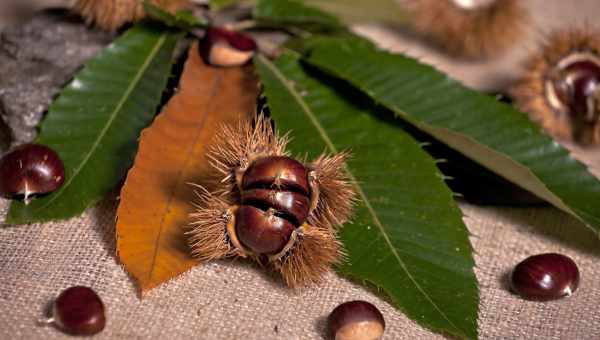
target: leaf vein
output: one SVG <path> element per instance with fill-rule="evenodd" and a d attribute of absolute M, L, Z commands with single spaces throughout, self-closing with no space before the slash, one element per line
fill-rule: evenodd
<path fill-rule="evenodd" d="M 98 147 L 114 121 L 122 107 L 124 106 L 128 98 L 142 78 L 144 73 L 148 68 L 156 55 L 166 40 L 167 34 L 163 33 L 160 38 L 156 41 L 155 45 L 138 71 L 135 75 L 132 82 L 127 88 L 114 110 L 111 113 L 108 121 L 95 140 L 89 152 L 85 156 L 79 166 L 75 168 L 73 172 L 56 194 L 43 205 L 34 210 L 37 211 L 44 209 L 55 201 L 66 189 L 82 170 Z"/>

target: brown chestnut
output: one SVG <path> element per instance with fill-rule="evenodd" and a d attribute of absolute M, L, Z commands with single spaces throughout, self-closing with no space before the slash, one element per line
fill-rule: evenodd
<path fill-rule="evenodd" d="M 83 286 L 74 286 L 63 291 L 56 299 L 53 304 L 52 313 L 53 321 L 56 326 L 63 331 L 69 334 L 76 335 L 90 335 L 95 334 L 103 330 L 106 322 L 104 306 L 99 296 L 90 288 Z"/>
<path fill-rule="evenodd" d="M 265 206 L 271 207 L 284 214 L 297 225 L 301 225 L 306 219 L 308 215 L 310 207 L 310 201 L 308 196 L 294 192 L 288 191 L 281 191 L 265 189 L 250 189 L 242 192 L 241 196 L 242 200 L 242 204 L 246 205 Z"/>
<path fill-rule="evenodd" d="M 26 205 L 31 200 L 31 195 L 48 193 L 57 189 L 64 183 L 65 171 L 63 163 L 55 151 L 45 146 L 37 144 L 24 144 L 7 153 L 0 161 L 0 194 L 5 197 L 10 198 L 23 195 Z"/>
<path fill-rule="evenodd" d="M 275 255 L 281 252 L 290 241 L 294 229 L 301 226 L 305 221 L 310 211 L 311 201 L 307 169 L 303 164 L 291 158 L 284 156 L 270 156 L 254 160 L 238 180 L 242 204 L 238 209 L 236 214 L 235 231 L 237 238 L 245 246 L 257 254 Z"/>
<path fill-rule="evenodd" d="M 579 60 L 566 60 L 559 64 L 554 72 L 551 76 L 547 85 L 549 93 L 549 102 L 556 110 L 566 112 L 574 121 L 579 122 L 595 123 L 599 119 L 600 107 L 598 107 L 600 99 L 600 60 L 594 57 L 583 58 Z"/>
<path fill-rule="evenodd" d="M 242 180 L 242 189 L 246 190 L 256 188 L 268 188 L 295 191 L 307 195 L 309 194 L 308 172 L 305 166 L 298 161 L 289 157 L 281 156 L 272 156 L 258 159 L 252 163 L 246 171 Z"/>
<path fill-rule="evenodd" d="M 247 63 L 254 54 L 257 46 L 253 39 L 249 36 L 239 32 L 233 31 L 218 27 L 209 27 L 200 45 L 200 51 L 206 62 L 211 65 L 216 66 L 238 66 Z"/>
<path fill-rule="evenodd" d="M 580 279 L 579 271 L 574 261 L 568 257 L 564 255 L 553 253 L 546 253 L 528 257 L 517 265 L 514 269 L 511 275 L 511 287 L 513 291 L 525 298 L 531 300 L 545 301 L 558 299 L 566 296 L 570 296 L 578 287 Z"/>
<path fill-rule="evenodd" d="M 336 340 L 374 340 L 382 338 L 385 328 L 385 322 L 382 314 L 374 305 L 369 302 L 358 300 L 343 303 L 336 307 L 329 316 L 328 323 L 331 334 Z"/>
<path fill-rule="evenodd" d="M 269 208 L 265 211 L 253 206 L 247 205 L 241 205 L 237 211 L 236 216 L 236 231 L 237 237 L 242 244 L 258 254 L 275 254 L 281 251 L 288 242 L 294 229 L 294 225 L 286 219 L 276 215 L 276 210 Z"/>

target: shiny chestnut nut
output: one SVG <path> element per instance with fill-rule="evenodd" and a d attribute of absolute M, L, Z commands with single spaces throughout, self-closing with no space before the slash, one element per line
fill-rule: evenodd
<path fill-rule="evenodd" d="M 252 163 L 245 173 L 241 185 L 243 189 L 262 188 L 286 189 L 308 195 L 309 191 L 308 172 L 305 166 L 297 160 L 284 156 L 272 156 L 258 159 Z"/>
<path fill-rule="evenodd" d="M 288 242 L 295 227 L 291 222 L 277 215 L 275 210 L 271 208 L 264 210 L 248 205 L 243 205 L 237 210 L 236 217 L 236 234 L 241 243 L 257 254 L 264 254 L 271 255 L 280 252 Z"/>
<path fill-rule="evenodd" d="M 582 56 L 578 59 L 567 58 L 560 63 L 552 74 L 546 86 L 549 93 L 549 101 L 555 110 L 561 111 L 567 113 L 573 120 L 590 123 L 594 123 L 599 119 L 600 107 L 598 107 L 600 99 L 600 61 L 598 58 L 590 56 Z"/>
<path fill-rule="evenodd" d="M 568 257 L 564 255 L 553 253 L 547 253 L 529 257 L 518 264 L 514 269 L 511 275 L 511 286 L 512 290 L 526 299 L 542 301 L 553 300 L 568 296 L 575 292 L 578 287 L 580 279 L 579 271 L 574 261 Z"/>
<path fill-rule="evenodd" d="M 206 31 L 206 33 L 200 44 L 200 52 L 206 62 L 211 65 L 216 66 L 237 66 L 245 64 L 251 59 L 257 49 L 257 45 L 251 37 L 242 33 L 228 30 L 224 28 L 216 27 L 209 27 Z"/>
<path fill-rule="evenodd" d="M 59 188 L 64 182 L 65 169 L 62 161 L 55 151 L 45 146 L 36 144 L 26 144 L 20 146 L 4 155 L 0 162 L 0 194 L 8 198 L 13 198 L 19 196 L 24 196 L 24 200 L 27 205 L 31 199 L 30 195 L 49 193 Z"/>
<path fill-rule="evenodd" d="M 98 333 L 104 329 L 106 322 L 104 306 L 99 296 L 90 288 L 83 286 L 74 286 L 63 291 L 56 299 L 53 304 L 51 321 L 60 329 L 66 333 L 74 335 L 92 335 Z"/>
<path fill-rule="evenodd" d="M 336 307 L 330 314 L 328 319 L 329 331 L 335 340 L 376 340 L 381 338 L 385 329 L 385 322 L 382 314 L 374 305 L 369 302 L 358 300 L 343 303 Z"/>
<path fill-rule="evenodd" d="M 283 191 L 264 189 L 252 189 L 248 190 L 244 190 L 241 195 L 243 205 L 251 205 L 255 204 L 259 206 L 265 206 L 272 207 L 275 211 L 279 211 L 286 218 L 296 225 L 300 225 L 306 220 L 310 206 L 310 200 L 308 196 L 300 193 L 289 191 Z"/>

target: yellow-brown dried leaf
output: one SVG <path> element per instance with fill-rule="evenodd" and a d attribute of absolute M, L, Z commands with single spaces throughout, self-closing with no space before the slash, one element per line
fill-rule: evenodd
<path fill-rule="evenodd" d="M 117 253 L 122 264 L 138 283 L 142 293 L 188 270 L 198 262 L 191 257 L 183 231 L 189 221 L 188 216 L 193 210 L 192 203 L 195 199 L 194 188 L 188 183 L 207 184 L 211 169 L 205 154 L 218 127 L 222 124 L 236 124 L 242 119 L 249 119 L 254 110 L 258 90 L 257 81 L 251 66 L 228 68 L 216 68 L 205 65 L 198 53 L 197 45 L 191 48 L 180 82 L 178 93 L 172 97 L 164 109 L 151 126 L 142 132 L 138 154 L 121 192 L 121 200 L 117 213 Z"/>

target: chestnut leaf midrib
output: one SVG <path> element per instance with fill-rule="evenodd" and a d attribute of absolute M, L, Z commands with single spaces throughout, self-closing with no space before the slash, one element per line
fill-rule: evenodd
<path fill-rule="evenodd" d="M 163 213 L 162 213 L 156 240 L 153 249 L 154 249 L 149 272 L 147 277 L 149 282 L 151 282 L 156 269 L 156 265 L 158 254 L 162 249 L 159 245 L 164 235 L 163 231 L 165 222 L 168 212 L 171 208 L 176 191 L 182 182 L 181 181 L 183 175 L 184 169 L 188 169 L 188 165 L 191 161 L 195 146 L 197 145 L 201 135 L 199 132 L 195 134 L 194 142 L 191 144 L 186 153 L 187 157 L 186 158 L 185 164 L 178 172 L 176 178 L 176 185 L 172 187 Z M 220 87 L 222 82 L 223 72 L 217 72 L 214 83 L 210 92 L 210 98 L 214 98 Z M 200 123 L 197 131 L 201 131 L 205 126 L 212 101 L 209 101 Z"/>
<path fill-rule="evenodd" d="M 67 179 L 61 188 L 44 204 L 34 209 L 33 212 L 39 211 L 44 209 L 51 205 L 69 186 L 87 164 L 89 160 L 92 156 L 109 130 L 113 125 L 114 120 L 119 116 L 119 113 L 129 98 L 131 94 L 137 87 L 140 81 L 165 42 L 168 35 L 168 33 L 162 33 L 143 62 L 138 72 L 137 72 L 121 98 L 111 113 L 107 122 L 98 135 L 89 151 Z M 73 81 L 77 81 L 76 77 Z"/>

